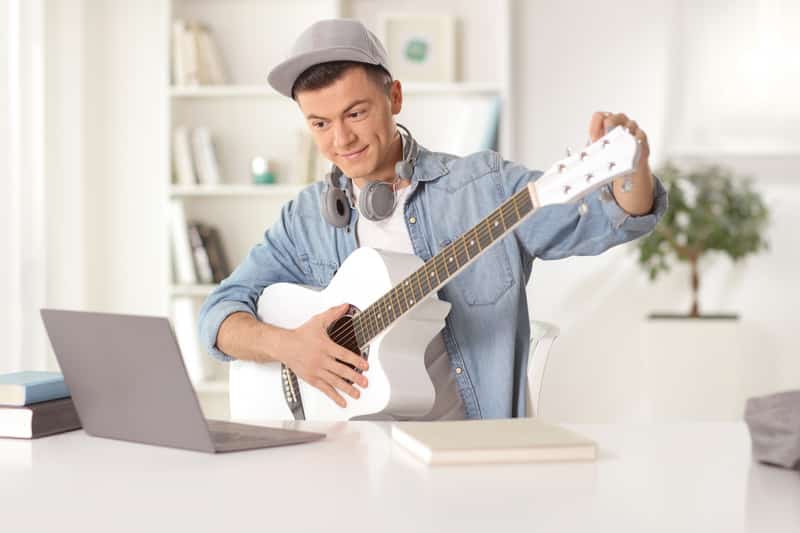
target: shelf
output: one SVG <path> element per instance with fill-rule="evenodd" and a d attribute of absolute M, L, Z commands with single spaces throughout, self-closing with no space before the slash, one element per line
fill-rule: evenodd
<path fill-rule="evenodd" d="M 214 380 L 210 381 L 203 381 L 193 384 L 197 393 L 203 394 L 207 394 L 211 393 L 216 394 L 227 394 L 229 391 L 229 385 L 227 380 Z"/>
<path fill-rule="evenodd" d="M 294 196 L 310 184 L 268 184 L 266 185 L 228 185 L 206 186 L 183 186 L 173 185 L 170 189 L 170 195 L 173 197 L 199 197 L 222 196 Z"/>
<path fill-rule="evenodd" d="M 191 87 L 183 87 L 171 86 L 170 95 L 174 98 L 186 99 L 193 98 L 261 97 L 266 98 L 284 97 L 266 84 L 264 85 L 211 85 Z M 406 82 L 402 84 L 404 94 L 410 95 L 431 94 L 459 94 L 463 95 L 476 94 L 499 94 L 503 91 L 501 85 L 494 83 L 471 82 L 432 83 Z"/>
<path fill-rule="evenodd" d="M 170 292 L 172 296 L 197 296 L 204 297 L 211 293 L 219 284 L 198 284 L 196 285 L 171 285 Z"/>

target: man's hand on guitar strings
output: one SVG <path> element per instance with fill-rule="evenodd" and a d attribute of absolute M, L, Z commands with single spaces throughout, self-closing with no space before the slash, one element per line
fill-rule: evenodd
<path fill-rule="evenodd" d="M 360 391 L 345 380 L 365 388 L 368 384 L 367 378 L 343 363 L 347 363 L 364 371 L 368 369 L 368 363 L 363 357 L 348 350 L 332 341 L 327 333 L 329 325 L 347 313 L 350 304 L 342 304 L 314 316 L 298 328 L 285 331 L 278 349 L 281 361 L 294 371 L 297 376 L 309 384 L 319 389 L 341 407 L 345 407 L 346 403 L 340 392 L 345 393 L 355 399 L 360 398 Z"/>

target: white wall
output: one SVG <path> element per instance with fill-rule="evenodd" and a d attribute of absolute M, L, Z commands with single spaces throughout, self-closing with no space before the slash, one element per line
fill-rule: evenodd
<path fill-rule="evenodd" d="M 167 67 L 163 62 L 165 2 L 154 0 L 139 2 L 116 2 L 109 0 L 45 0 L 45 130 L 44 134 L 47 226 L 47 264 L 46 301 L 47 307 L 150 314 L 163 313 L 165 282 L 163 251 L 166 247 L 163 214 L 164 196 L 160 165 L 166 165 L 161 123 L 165 116 L 166 100 L 163 90 Z M 57 368 L 50 346 L 46 343 L 46 367 Z"/>
<path fill-rule="evenodd" d="M 48 155 L 48 179 L 63 198 L 50 207 L 66 222 L 50 227 L 60 240 L 49 274 L 49 295 L 58 305 L 127 312 L 160 313 L 164 310 L 166 234 L 161 217 L 166 140 L 160 123 L 167 115 L 165 51 L 165 1 L 123 2 L 74 0 L 69 6 L 50 9 L 67 26 L 51 31 L 49 45 L 64 62 L 49 64 L 48 102 L 51 106 Z M 619 0 L 612 9 L 600 2 L 558 1 L 515 1 L 514 60 L 516 110 L 516 152 L 520 161 L 538 169 L 563 156 L 565 146 L 585 143 L 592 110 L 624 111 L 637 120 L 649 134 L 655 161 L 666 155 L 665 140 L 675 106 L 673 75 L 680 33 L 675 2 Z M 646 280 L 630 247 L 621 247 L 599 257 L 536 263 L 529 293 L 536 318 L 557 322 L 563 329 L 544 383 L 542 414 L 555 420 L 604 421 L 629 417 L 635 406 L 632 383 L 638 378 L 634 370 L 639 356 L 638 331 L 645 313 L 655 310 L 681 310 L 688 307 L 687 272 L 682 267 L 654 286 Z M 788 160 L 765 172 L 764 190 L 773 207 L 772 250 L 734 268 L 724 260 L 711 260 L 703 266 L 702 302 L 706 308 L 740 312 L 751 335 L 750 350 L 765 362 L 754 370 L 749 388 L 755 392 L 800 386 L 800 364 L 792 336 L 800 290 L 792 269 L 798 258 L 796 233 L 800 195 L 792 182 L 797 160 Z M 759 161 L 747 160 L 736 164 L 762 166 Z"/>
<path fill-rule="evenodd" d="M 666 139 L 674 129 L 674 119 L 693 96 L 675 97 L 675 88 L 683 88 L 673 74 L 679 72 L 683 56 L 692 52 L 682 47 L 682 4 L 674 2 L 620 0 L 610 10 L 607 4 L 572 0 L 567 2 L 517 1 L 516 92 L 521 116 L 517 122 L 519 160 L 537 169 L 562 156 L 566 143 L 574 146 L 585 140 L 589 117 L 594 110 L 623 112 L 635 119 L 648 134 L 656 165 L 672 152 L 672 146 L 685 145 L 680 138 Z M 640 347 L 639 334 L 646 314 L 653 311 L 689 311 L 688 269 L 683 265 L 653 285 L 638 266 L 635 246 L 628 244 L 596 257 L 535 263 L 528 293 L 535 318 L 555 322 L 563 331 L 553 349 L 542 392 L 542 415 L 551 419 L 575 421 L 607 421 L 637 417 L 641 361 L 648 353 Z M 772 250 L 733 267 L 727 259 L 710 257 L 702 265 L 701 305 L 708 311 L 730 311 L 742 314 L 746 366 L 745 391 L 748 395 L 800 386 L 800 365 L 794 333 L 799 323 L 794 306 L 800 296 L 800 283 L 794 273 L 800 256 L 796 228 L 800 226 L 800 192 L 795 179 L 800 157 L 725 157 L 709 152 L 707 160 L 723 162 L 759 178 L 759 185 L 772 209 L 773 221 L 768 234 Z M 789 101 L 773 105 L 797 105 Z"/>

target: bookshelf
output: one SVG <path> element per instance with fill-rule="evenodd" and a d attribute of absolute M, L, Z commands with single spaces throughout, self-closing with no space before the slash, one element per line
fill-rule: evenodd
<path fill-rule="evenodd" d="M 222 184 L 187 186 L 174 182 L 172 157 L 163 179 L 168 183 L 165 204 L 179 199 L 188 218 L 216 226 L 232 269 L 240 263 L 253 245 L 261 241 L 264 231 L 277 217 L 282 205 L 318 176 L 298 176 L 298 139 L 305 126 L 295 104 L 278 94 L 265 82 L 269 69 L 284 58 L 297 35 L 316 20 L 337 17 L 357 18 L 381 38 L 380 18 L 384 15 L 422 14 L 449 15 L 456 18 L 456 82 L 418 82 L 402 80 L 404 91 L 404 109 L 396 120 L 408 126 L 421 144 L 437 151 L 447 139 L 446 125 L 459 118 L 465 100 L 496 96 L 501 100 L 499 147 L 505 158 L 514 158 L 511 64 L 511 0 L 490 3 L 482 0 L 449 0 L 433 3 L 423 0 L 410 0 L 399 5 L 391 0 L 172 0 L 164 26 L 165 38 L 170 42 L 174 20 L 197 20 L 209 27 L 228 77 L 222 85 L 181 86 L 170 83 L 165 92 L 167 96 L 166 139 L 171 139 L 175 126 L 208 127 L 214 139 Z M 199 395 L 215 406 L 209 415 L 225 416 L 227 398 L 227 365 L 218 363 L 202 352 L 200 356 L 209 369 L 203 378 L 193 380 Z M 215 284 L 182 284 L 175 282 L 172 248 L 167 253 L 170 277 L 164 306 L 171 315 L 176 299 L 191 299 L 196 312 Z M 276 177 L 276 184 L 255 185 L 250 178 L 249 163 L 254 155 L 267 158 Z M 171 73 L 171 44 L 164 66 Z"/>

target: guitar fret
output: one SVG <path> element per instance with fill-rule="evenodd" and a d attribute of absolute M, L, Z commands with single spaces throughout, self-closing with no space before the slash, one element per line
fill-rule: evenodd
<path fill-rule="evenodd" d="M 478 234 L 478 226 L 474 226 L 476 227 L 473 227 L 472 232 L 473 233 L 472 238 L 474 243 L 474 247 L 477 249 L 477 253 L 474 255 L 479 255 L 482 250 Z M 476 256 L 472 256 L 470 257 L 474 257 Z"/>
<path fill-rule="evenodd" d="M 432 290 L 433 286 L 430 279 L 427 267 L 427 263 L 423 265 L 420 271 L 421 272 L 422 280 L 424 280 L 425 285 L 423 290 L 425 294 L 429 294 Z"/>
<path fill-rule="evenodd" d="M 421 301 L 424 295 L 424 292 L 422 288 L 418 273 L 413 273 L 413 279 L 411 284 L 412 290 L 415 294 L 415 301 L 417 302 Z M 414 281 L 416 281 L 418 292 L 414 287 Z"/>
<path fill-rule="evenodd" d="M 446 269 L 448 277 L 457 271 L 457 267 L 454 263 L 453 252 L 453 247 L 451 242 L 446 248 L 446 254 L 445 259 Z"/>
<path fill-rule="evenodd" d="M 441 277 L 440 279 L 439 274 L 436 267 L 436 255 L 432 260 L 428 262 L 430 265 L 429 269 L 433 272 L 434 276 L 430 278 L 435 280 L 435 284 L 433 286 L 438 287 L 441 282 Z"/>

